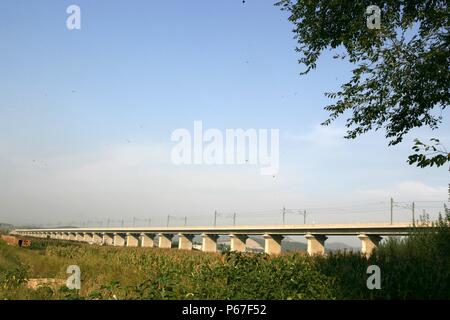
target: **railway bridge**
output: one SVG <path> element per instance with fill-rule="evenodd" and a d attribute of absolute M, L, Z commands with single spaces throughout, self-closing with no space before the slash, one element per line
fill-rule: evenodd
<path fill-rule="evenodd" d="M 361 242 L 361 253 L 368 257 L 384 236 L 407 236 L 412 230 L 411 222 L 398 223 L 321 224 L 281 225 L 235 226 L 220 226 L 212 227 L 208 226 L 188 227 L 100 228 L 64 228 L 42 229 L 16 229 L 11 234 L 15 234 L 30 237 L 58 239 L 72 241 L 81 241 L 101 245 L 136 247 L 148 247 L 171 248 L 173 236 L 178 236 L 178 250 L 192 250 L 194 236 L 201 236 L 202 240 L 201 250 L 205 252 L 217 252 L 217 239 L 221 236 L 229 237 L 231 251 L 246 251 L 246 241 L 249 236 L 264 236 L 264 251 L 269 254 L 280 254 L 282 247 L 281 241 L 287 236 L 305 236 L 307 243 L 307 251 L 309 255 L 321 255 L 325 253 L 325 242 L 329 236 L 354 236 L 359 238 Z"/>

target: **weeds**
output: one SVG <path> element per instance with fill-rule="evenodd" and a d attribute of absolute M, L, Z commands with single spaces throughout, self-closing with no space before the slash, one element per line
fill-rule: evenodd
<path fill-rule="evenodd" d="M 449 218 L 448 214 L 429 228 L 414 230 L 410 237 L 400 239 L 392 238 L 384 242 L 368 260 L 359 253 L 345 252 L 331 253 L 323 257 L 312 257 L 299 253 L 270 257 L 264 254 L 256 254 L 225 252 L 221 255 L 151 248 L 125 248 L 94 246 L 82 243 L 63 242 L 50 240 L 34 240 L 31 249 L 8 246 L 0 241 L 0 299 L 222 299 L 450 299 L 450 235 Z M 52 277 L 63 279 L 67 278 L 66 267 L 73 264 L 81 267 L 81 291 L 70 290 L 63 286 L 59 288 L 41 287 L 35 290 L 26 288 L 27 278 Z M 367 276 L 366 271 L 369 265 L 378 265 L 381 270 L 381 290 L 368 290 L 366 284 Z"/>

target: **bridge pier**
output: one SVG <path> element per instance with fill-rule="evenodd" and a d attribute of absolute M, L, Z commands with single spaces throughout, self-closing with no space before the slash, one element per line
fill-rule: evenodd
<path fill-rule="evenodd" d="M 382 237 L 378 235 L 371 235 L 361 234 L 357 236 L 361 241 L 361 253 L 367 257 L 368 258 L 372 254 L 373 250 L 377 247 L 379 243 L 382 239 Z"/>
<path fill-rule="evenodd" d="M 79 233 L 75 233 L 75 240 L 78 241 L 84 241 L 84 234 Z"/>
<path fill-rule="evenodd" d="M 84 233 L 83 241 L 89 243 L 91 243 L 93 239 L 92 238 L 92 234 L 88 233 Z"/>
<path fill-rule="evenodd" d="M 324 247 L 325 242 L 328 238 L 327 236 L 323 235 L 318 235 L 308 234 L 304 237 L 307 239 L 307 251 L 310 256 L 317 255 L 323 255 L 325 252 L 325 245 Z"/>
<path fill-rule="evenodd" d="M 172 245 L 172 241 L 170 236 L 166 234 L 160 233 L 158 235 L 158 247 L 161 248 L 170 249 Z"/>
<path fill-rule="evenodd" d="M 112 235 L 112 234 L 104 232 L 102 234 L 102 244 L 105 245 L 114 245 L 114 239 Z"/>
<path fill-rule="evenodd" d="M 246 251 L 246 240 L 249 234 L 264 235 L 264 251 L 269 254 L 280 254 L 282 250 L 281 243 L 284 235 L 304 235 L 307 240 L 309 255 L 320 255 L 325 253 L 325 243 L 327 239 L 326 235 L 359 237 L 361 244 L 361 254 L 369 257 L 384 236 L 408 236 L 411 231 L 411 221 L 406 222 L 382 223 L 335 224 L 312 225 L 278 225 L 226 227 L 182 227 L 170 228 L 166 227 L 125 228 L 82 228 L 16 229 L 11 231 L 12 234 L 30 237 L 52 239 L 60 239 L 74 241 L 85 241 L 110 245 L 121 246 L 126 245 L 147 247 L 154 246 L 156 241 L 155 237 L 159 235 L 158 244 L 160 248 L 170 248 L 172 244 L 172 237 L 178 233 L 179 238 L 178 249 L 193 250 L 192 236 L 202 236 L 202 243 L 201 250 L 205 252 L 215 252 L 218 248 L 217 240 L 219 235 L 230 235 L 230 250 L 235 251 Z"/>
<path fill-rule="evenodd" d="M 183 250 L 192 250 L 193 245 L 193 241 L 194 235 L 189 234 L 178 234 L 178 249 Z"/>
<path fill-rule="evenodd" d="M 208 234 L 202 234 L 202 251 L 205 252 L 217 252 L 217 243 L 218 235 Z"/>
<path fill-rule="evenodd" d="M 92 236 L 92 240 L 94 244 L 101 245 L 103 242 L 103 236 L 98 233 L 93 233 Z"/>
<path fill-rule="evenodd" d="M 265 240 L 265 249 L 264 247 L 265 253 L 266 253 L 270 255 L 276 255 L 281 254 L 282 250 L 282 246 L 281 243 L 284 237 L 282 235 L 278 235 L 264 234 L 263 237 Z"/>
<path fill-rule="evenodd" d="M 119 233 L 114 233 L 113 236 L 113 246 L 125 246 L 125 238 Z"/>
<path fill-rule="evenodd" d="M 230 237 L 230 251 L 232 251 L 245 252 L 246 248 L 246 241 L 248 238 L 248 236 L 246 235 L 239 235 L 231 234 Z"/>
<path fill-rule="evenodd" d="M 153 238 L 148 235 L 144 233 L 141 233 L 140 238 L 140 246 L 143 247 L 154 247 L 154 242 Z"/>
<path fill-rule="evenodd" d="M 137 237 L 131 233 L 127 233 L 126 236 L 126 246 L 129 247 L 137 247 L 139 243 L 139 241 Z"/>

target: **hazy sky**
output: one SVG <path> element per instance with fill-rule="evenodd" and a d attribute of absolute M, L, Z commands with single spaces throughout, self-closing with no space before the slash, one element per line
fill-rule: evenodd
<path fill-rule="evenodd" d="M 80 1 L 34 1 L 2 0 L 0 17 L 0 221 L 15 223 L 61 224 L 124 219 L 129 223 L 135 216 L 140 225 L 147 218 L 155 225 L 164 225 L 168 214 L 173 215 L 171 224 L 183 224 L 182 217 L 187 216 L 190 224 L 212 224 L 214 210 L 225 213 L 238 212 L 238 223 L 281 223 L 281 207 L 308 209 L 308 222 L 380 221 L 389 219 L 389 197 L 399 201 L 448 201 L 448 168 L 419 169 L 405 164 L 414 138 L 438 137 L 450 147 L 450 133 L 448 120 L 437 132 L 422 130 L 412 132 L 402 145 L 388 148 L 382 132 L 370 133 L 354 141 L 343 140 L 345 129 L 341 120 L 326 128 L 319 126 L 327 115 L 323 108 L 329 101 L 322 93 L 335 90 L 349 77 L 351 67 L 345 63 L 332 59 L 332 52 L 321 57 L 318 69 L 302 77 L 290 24 L 285 13 L 273 6 L 273 1 L 239 0 L 215 1 Z M 275 177 L 261 175 L 256 165 L 233 166 L 177 166 L 171 163 L 171 132 L 178 128 L 193 129 L 194 120 L 202 120 L 205 128 L 263 128 L 280 130 L 280 171 Z M 81 30 L 66 29 L 66 7 L 75 3 L 81 7 Z M 433 214 L 443 209 L 439 202 L 418 202 L 418 211 L 426 208 Z M 409 220 L 409 209 L 396 207 L 396 220 Z M 287 223 L 302 223 L 302 216 L 291 214 L 287 216 Z M 218 219 L 219 224 L 231 224 L 229 214 Z M 448 109 L 443 115 L 449 117 Z"/>

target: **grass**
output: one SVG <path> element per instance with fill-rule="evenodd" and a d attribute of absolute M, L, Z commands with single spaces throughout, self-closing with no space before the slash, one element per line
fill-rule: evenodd
<path fill-rule="evenodd" d="M 357 253 L 331 253 L 325 257 L 309 257 L 299 253 L 291 253 L 271 258 L 264 254 L 248 254 L 236 253 L 210 254 L 194 251 L 188 252 L 171 249 L 106 247 L 53 240 L 34 240 L 30 248 L 11 247 L 0 241 L 0 299 L 450 299 L 450 231 L 448 216 L 426 231 L 415 230 L 410 237 L 403 239 L 390 239 L 381 245 L 369 259 Z M 66 270 L 69 265 L 78 265 L 81 270 L 81 290 L 68 290 L 64 285 L 58 288 L 42 287 L 36 290 L 26 288 L 26 280 L 33 278 L 67 278 Z M 381 270 L 381 290 L 369 290 L 366 285 L 367 276 L 366 271 L 369 265 L 378 265 Z"/>

